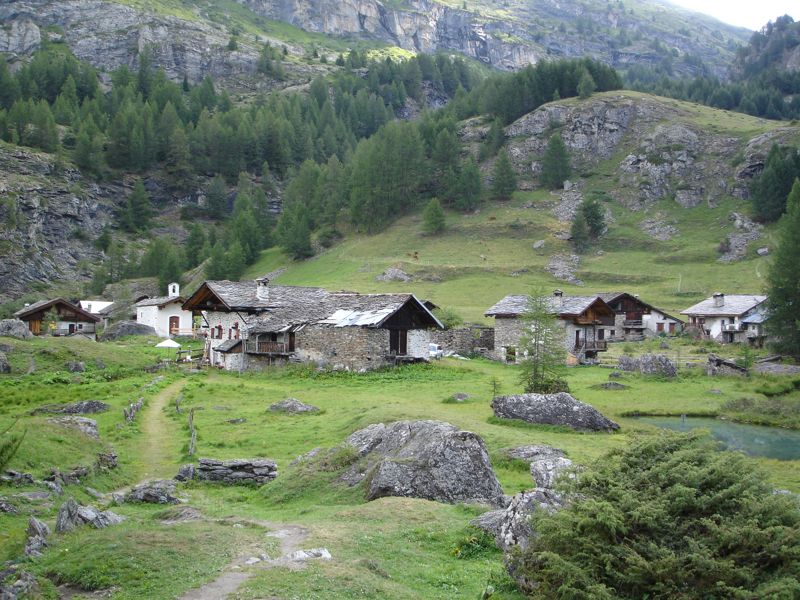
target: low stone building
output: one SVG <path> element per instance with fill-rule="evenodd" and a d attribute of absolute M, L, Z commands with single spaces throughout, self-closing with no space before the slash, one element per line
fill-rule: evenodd
<path fill-rule="evenodd" d="M 205 359 L 211 364 L 229 370 L 256 369 L 293 362 L 308 362 L 337 369 L 366 370 L 399 363 L 428 360 L 429 329 L 443 329 L 442 325 L 424 304 L 411 294 L 363 294 L 339 292 L 333 293 L 320 288 L 272 285 L 266 277 L 253 281 L 205 281 L 183 305 L 183 309 L 202 316 L 200 334 L 206 337 Z"/>
<path fill-rule="evenodd" d="M 763 309 L 768 296 L 760 295 L 749 295 L 735 294 L 728 295 L 718 292 L 710 297 L 680 312 L 689 317 L 689 324 L 696 327 L 707 337 L 713 340 L 724 343 L 737 343 L 746 341 L 748 332 L 745 321 L 755 313 Z"/>
<path fill-rule="evenodd" d="M 606 351 L 610 332 L 614 329 L 616 314 L 603 299 L 597 296 L 566 296 L 559 290 L 555 290 L 553 296 L 547 298 L 548 306 L 564 330 L 565 351 L 572 357 L 567 360 L 574 361 L 594 360 L 598 353 Z M 529 324 L 524 317 L 528 310 L 529 295 L 508 295 L 488 310 L 484 315 L 495 318 L 495 346 L 493 358 L 507 362 L 518 362 L 524 357 L 520 349 L 522 339 Z"/>
<path fill-rule="evenodd" d="M 14 313 L 14 317 L 26 322 L 32 334 L 37 335 L 67 336 L 81 334 L 94 338 L 96 333 L 96 325 L 101 321 L 100 317 L 87 312 L 79 306 L 60 298 L 45 300 L 28 305 Z"/>
<path fill-rule="evenodd" d="M 684 321 L 665 312 L 641 300 L 638 296 L 625 292 L 608 292 L 598 294 L 616 313 L 615 326 L 610 332 L 610 339 L 614 340 L 634 341 L 661 334 L 672 336 L 682 332 Z"/>

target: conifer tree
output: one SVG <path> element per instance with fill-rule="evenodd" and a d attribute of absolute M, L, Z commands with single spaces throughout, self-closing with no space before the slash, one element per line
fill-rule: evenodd
<path fill-rule="evenodd" d="M 432 198 L 426 206 L 423 212 L 423 229 L 426 233 L 434 235 L 443 232 L 446 224 L 445 219 L 445 215 L 441 204 L 437 198 Z"/>
<path fill-rule="evenodd" d="M 540 293 L 528 297 L 526 310 L 523 316 L 524 334 L 521 340 L 521 353 L 525 358 L 521 361 L 520 380 L 526 393 L 552 393 L 569 390 L 564 377 L 566 353 L 563 327 L 559 326 L 555 315 L 549 304 L 549 300 Z"/>
<path fill-rule="evenodd" d="M 455 206 L 458 210 L 465 211 L 473 210 L 480 204 L 483 191 L 483 186 L 480 172 L 474 158 L 470 155 L 464 163 L 461 169 L 460 176 L 458 180 L 457 192 L 455 200 Z"/>
<path fill-rule="evenodd" d="M 149 228 L 152 211 L 151 202 L 141 179 L 137 179 L 132 191 L 128 197 L 121 219 L 123 228 L 131 232 L 140 231 L 144 231 Z"/>
<path fill-rule="evenodd" d="M 203 249 L 207 241 L 204 229 L 199 223 L 193 223 L 189 230 L 189 234 L 185 243 L 186 251 L 185 250 L 187 267 L 191 269 L 201 262 L 201 258 L 203 253 Z"/>
<path fill-rule="evenodd" d="M 769 315 L 766 324 L 768 332 L 775 338 L 775 346 L 777 350 L 796 357 L 800 356 L 800 178 L 796 178 L 786 202 L 786 212 L 779 222 L 778 243 L 772 258 L 767 277 L 767 287 Z"/>
<path fill-rule="evenodd" d="M 589 229 L 585 215 L 583 211 L 579 209 L 574 215 L 570 231 L 571 241 L 577 253 L 584 253 L 588 248 L 590 244 L 590 234 Z"/>
<path fill-rule="evenodd" d="M 228 198 L 228 191 L 224 179 L 221 175 L 217 174 L 213 179 L 206 193 L 206 208 L 208 213 L 211 218 L 218 219 L 222 218 L 225 214 L 227 210 Z"/>
<path fill-rule="evenodd" d="M 587 225 L 589 236 L 593 239 L 599 238 L 603 233 L 606 226 L 604 212 L 599 202 L 593 198 L 589 198 L 584 200 L 580 208 Z"/>
<path fill-rule="evenodd" d="M 517 185 L 516 175 L 514 171 L 507 153 L 504 149 L 498 153 L 494 168 L 491 195 L 494 200 L 509 200 L 516 189 Z"/>
<path fill-rule="evenodd" d="M 540 181 L 543 186 L 549 189 L 559 189 L 569 177 L 571 173 L 570 157 L 567 149 L 560 134 L 554 134 L 549 140 L 542 162 L 541 167 Z"/>
<path fill-rule="evenodd" d="M 577 89 L 580 99 L 588 99 L 597 88 L 597 86 L 589 71 L 584 69 L 578 84 Z"/>
<path fill-rule="evenodd" d="M 495 118 L 492 122 L 489 130 L 480 151 L 480 159 L 484 160 L 497 154 L 499 150 L 505 142 L 505 133 L 501 119 Z"/>

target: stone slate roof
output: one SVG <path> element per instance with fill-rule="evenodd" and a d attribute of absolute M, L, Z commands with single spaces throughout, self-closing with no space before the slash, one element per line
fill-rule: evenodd
<path fill-rule="evenodd" d="M 15 312 L 13 316 L 17 318 L 22 319 L 32 314 L 43 310 L 45 311 L 57 304 L 62 304 L 67 306 L 69 310 L 81 317 L 83 322 L 100 322 L 100 318 L 84 310 L 79 306 L 67 301 L 62 298 L 58 298 L 50 300 L 42 300 L 31 304 Z"/>
<path fill-rule="evenodd" d="M 182 297 L 178 296 L 166 296 L 164 297 L 157 297 L 147 298 L 139 301 L 134 305 L 137 307 L 143 307 L 154 306 L 161 307 L 174 302 L 180 302 L 181 304 L 185 301 Z"/>
<path fill-rule="evenodd" d="M 218 352 L 226 353 L 230 352 L 236 348 L 241 344 L 242 339 L 229 339 L 217 346 L 214 350 Z"/>
<path fill-rule="evenodd" d="M 284 286 L 269 284 L 267 297 L 262 299 L 257 296 L 257 285 L 255 280 L 238 282 L 224 281 L 205 281 L 210 291 L 231 310 L 257 314 L 247 317 L 248 330 L 252 333 L 266 333 L 295 331 L 308 324 L 322 324 L 336 327 L 353 326 L 378 327 L 413 298 L 421 311 L 426 312 L 437 326 L 444 328 L 423 303 L 412 294 L 360 294 L 352 292 L 332 292 L 316 287 Z"/>
<path fill-rule="evenodd" d="M 714 305 L 714 298 L 710 297 L 682 311 L 681 314 L 701 316 L 738 316 L 748 312 L 766 300 L 768 296 L 760 295 L 725 295 L 723 305 L 718 307 Z"/>
<path fill-rule="evenodd" d="M 554 296 L 548 296 L 546 299 L 550 310 L 555 314 L 560 315 L 579 315 L 589 308 L 598 298 L 598 296 L 563 296 L 559 298 Z M 527 311 L 529 295 L 508 295 L 485 312 L 485 316 L 508 316 L 515 317 L 523 314 Z"/>

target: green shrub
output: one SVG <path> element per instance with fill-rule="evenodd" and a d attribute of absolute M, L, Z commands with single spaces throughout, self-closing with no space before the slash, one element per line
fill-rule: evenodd
<path fill-rule="evenodd" d="M 628 448 L 616 450 L 590 467 L 575 480 L 563 481 L 563 490 L 574 498 L 570 506 L 555 514 L 535 513 L 533 526 L 538 535 L 525 550 L 515 553 L 511 566 L 523 588 L 534 598 L 591 598 L 595 599 L 642 598 L 720 599 L 725 598 L 796 598 L 800 594 L 798 538 L 800 534 L 800 510 L 794 496 L 775 493 L 764 477 L 742 454 L 717 451 L 716 443 L 701 433 L 679 434 L 666 432 L 636 439 Z"/>
<path fill-rule="evenodd" d="M 494 539 L 486 532 L 470 526 L 464 535 L 458 539 L 455 546 L 451 549 L 451 554 L 458 559 L 467 559 L 484 558 L 498 552 Z"/>

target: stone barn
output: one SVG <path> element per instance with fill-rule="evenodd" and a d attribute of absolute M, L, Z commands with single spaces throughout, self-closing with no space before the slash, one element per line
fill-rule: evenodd
<path fill-rule="evenodd" d="M 412 294 L 363 294 L 344 292 L 329 292 L 321 288 L 275 285 L 264 278 L 254 281 L 205 281 L 182 307 L 201 316 L 202 322 L 200 333 L 206 337 L 205 357 L 210 364 L 231 370 L 246 370 L 290 363 L 311 363 L 332 368 L 362 371 L 400 363 L 427 360 L 430 329 L 442 329 L 442 325 L 429 309 Z"/>

